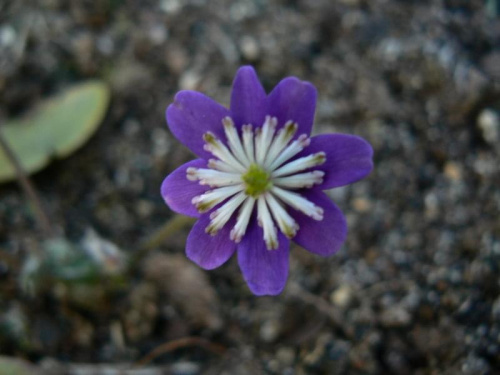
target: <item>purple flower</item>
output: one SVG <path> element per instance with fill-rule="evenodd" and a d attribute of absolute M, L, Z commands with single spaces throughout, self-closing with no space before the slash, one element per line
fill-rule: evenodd
<path fill-rule="evenodd" d="M 312 129 L 317 95 L 315 87 L 294 77 L 285 78 L 267 96 L 252 67 L 247 66 L 239 69 L 234 80 L 229 110 L 199 92 L 181 91 L 176 95 L 174 103 L 167 108 L 166 116 L 171 132 L 200 158 L 183 165 L 170 174 L 163 182 L 161 192 L 166 203 L 178 213 L 198 218 L 188 237 L 186 247 L 187 257 L 205 269 L 213 269 L 223 264 L 236 252 L 243 276 L 252 292 L 257 295 L 277 295 L 283 290 L 288 276 L 290 239 L 310 252 L 323 256 L 331 255 L 338 250 L 346 238 L 347 228 L 343 214 L 323 191 L 352 183 L 368 175 L 372 168 L 372 147 L 364 140 L 355 136 L 340 134 L 328 134 L 309 137 Z"/>

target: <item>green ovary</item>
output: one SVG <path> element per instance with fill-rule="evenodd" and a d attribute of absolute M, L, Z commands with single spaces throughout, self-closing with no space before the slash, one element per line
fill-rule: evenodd
<path fill-rule="evenodd" d="M 246 187 L 245 193 L 255 198 L 268 190 L 272 185 L 270 178 L 270 174 L 265 170 L 261 167 L 253 163 L 242 177 Z"/>

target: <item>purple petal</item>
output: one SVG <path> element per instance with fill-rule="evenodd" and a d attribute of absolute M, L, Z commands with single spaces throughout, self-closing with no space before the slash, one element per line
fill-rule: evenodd
<path fill-rule="evenodd" d="M 236 125 L 239 127 L 245 124 L 251 124 L 255 126 L 261 126 L 264 121 L 266 113 L 266 94 L 260 82 L 254 69 L 250 66 L 244 66 L 239 69 L 234 79 L 230 106 L 232 117 Z"/>
<path fill-rule="evenodd" d="M 256 295 L 276 295 L 282 292 L 287 280 L 289 267 L 289 240 L 280 233 L 278 236 L 279 246 L 277 250 L 267 250 L 263 237 L 263 230 L 254 222 L 249 227 L 247 232 L 238 247 L 238 262 L 244 278 L 252 292 Z"/>
<path fill-rule="evenodd" d="M 277 117 L 279 126 L 283 126 L 288 120 L 292 120 L 298 123 L 299 129 L 296 136 L 303 134 L 309 135 L 311 131 L 314 119 L 317 93 L 316 89 L 311 83 L 300 80 L 294 77 L 289 77 L 282 80 L 273 90 L 269 95 L 267 99 L 268 109 L 267 114 Z"/>
<path fill-rule="evenodd" d="M 312 137 L 310 145 L 296 157 L 303 156 L 322 151 L 326 152 L 326 162 L 317 168 L 325 172 L 323 183 L 314 187 L 324 190 L 346 185 L 357 181 L 367 176 L 371 171 L 373 167 L 373 163 L 372 158 L 373 154 L 373 150 L 370 144 L 360 137 L 342 134 L 325 134 Z"/>
<path fill-rule="evenodd" d="M 186 246 L 186 253 L 188 258 L 203 268 L 208 270 L 216 268 L 222 265 L 232 256 L 236 249 L 236 244 L 230 240 L 230 231 L 234 224 L 234 220 L 230 220 L 214 237 L 205 232 L 205 228 L 209 225 L 210 221 L 209 214 L 203 214 L 200 218 L 194 225 L 187 239 Z"/>
<path fill-rule="evenodd" d="M 333 254 L 338 251 L 345 240 L 347 235 L 347 226 L 345 218 L 340 210 L 329 198 L 325 193 L 317 191 L 306 191 L 301 194 L 317 205 L 324 209 L 324 214 L 323 220 L 319 221 L 313 219 L 296 210 L 290 209 L 290 213 L 297 222 L 300 228 L 292 240 L 310 252 L 323 256 L 328 256 Z"/>
<path fill-rule="evenodd" d="M 168 106 L 166 113 L 167 122 L 171 131 L 175 137 L 197 155 L 206 159 L 210 158 L 211 154 L 203 149 L 204 142 L 203 136 L 207 131 L 211 131 L 221 139 L 225 139 L 222 123 L 222 119 L 230 114 L 227 109 L 206 96 L 200 93 L 193 91 L 180 91 L 176 95 L 172 104 Z"/>
<path fill-rule="evenodd" d="M 203 193 L 209 189 L 209 186 L 205 185 L 200 185 L 198 181 L 189 181 L 186 176 L 186 171 L 188 167 L 202 168 L 206 168 L 207 162 L 202 159 L 196 159 L 182 165 L 165 178 L 161 186 L 161 193 L 163 198 L 169 207 L 174 211 L 181 214 L 193 217 L 199 217 L 200 214 L 191 202 L 192 198 Z"/>

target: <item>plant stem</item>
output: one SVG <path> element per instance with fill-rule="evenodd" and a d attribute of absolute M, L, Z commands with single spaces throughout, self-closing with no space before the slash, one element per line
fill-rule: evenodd
<path fill-rule="evenodd" d="M 49 238 L 54 236 L 54 232 L 49 219 L 43 208 L 41 201 L 36 191 L 35 187 L 29 178 L 14 152 L 3 135 L 0 126 L 0 148 L 2 149 L 14 168 L 15 169 L 18 182 L 26 195 L 33 205 L 34 213 L 37 221 L 45 237 Z"/>

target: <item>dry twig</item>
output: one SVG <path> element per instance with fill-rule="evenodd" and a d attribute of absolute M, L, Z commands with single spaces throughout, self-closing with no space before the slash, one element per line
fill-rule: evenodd
<path fill-rule="evenodd" d="M 198 346 L 203 348 L 215 354 L 220 355 L 225 354 L 226 348 L 222 345 L 213 343 L 205 339 L 198 337 L 186 337 L 164 343 L 154 349 L 138 361 L 134 366 L 144 366 L 163 354 L 179 349 L 194 346 Z"/>

